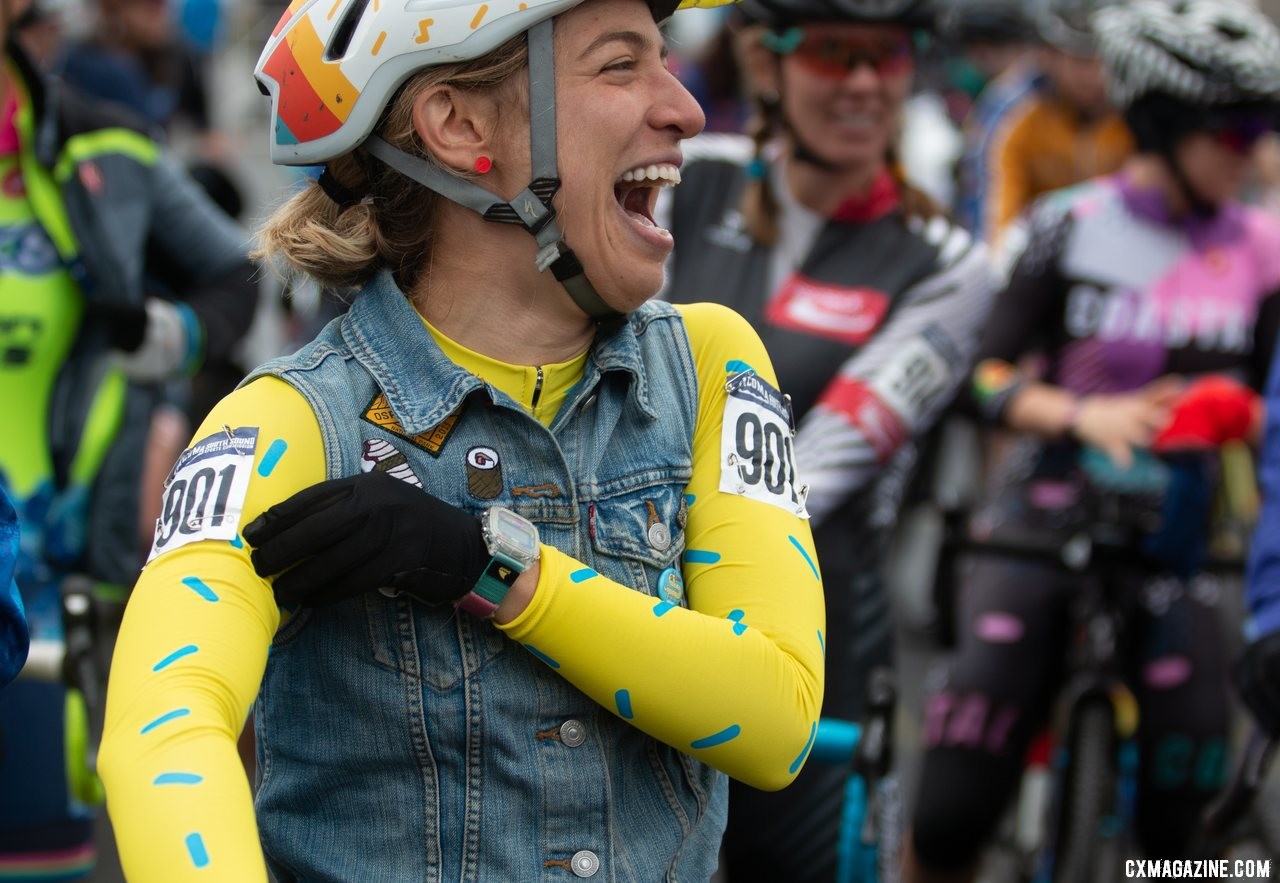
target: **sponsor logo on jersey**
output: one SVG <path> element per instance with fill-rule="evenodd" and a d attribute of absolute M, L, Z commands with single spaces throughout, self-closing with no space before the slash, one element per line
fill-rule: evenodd
<path fill-rule="evenodd" d="M 853 346 L 863 345 L 882 323 L 890 306 L 890 297 L 879 290 L 861 287 L 843 287 L 817 281 L 797 272 L 786 281 L 766 310 L 766 319 L 775 326 L 831 339 Z"/>

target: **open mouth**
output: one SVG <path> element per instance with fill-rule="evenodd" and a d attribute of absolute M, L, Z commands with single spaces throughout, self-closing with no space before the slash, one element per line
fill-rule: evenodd
<path fill-rule="evenodd" d="M 681 181 L 679 168 L 671 164 L 659 164 L 635 168 L 624 172 L 614 184 L 614 195 L 623 212 L 637 224 L 655 230 L 660 230 L 652 218 L 660 189 L 673 187 Z"/>

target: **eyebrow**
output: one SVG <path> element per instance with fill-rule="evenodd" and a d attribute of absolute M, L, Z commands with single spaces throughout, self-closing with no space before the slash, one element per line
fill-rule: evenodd
<path fill-rule="evenodd" d="M 652 41 L 644 35 L 635 31 L 615 31 L 605 33 L 599 36 L 581 53 L 580 58 L 585 58 L 602 47 L 612 42 L 623 42 L 639 53 L 648 50 L 652 45 Z M 665 60 L 669 52 L 669 48 L 665 39 L 663 39 L 659 48 L 660 57 Z"/>

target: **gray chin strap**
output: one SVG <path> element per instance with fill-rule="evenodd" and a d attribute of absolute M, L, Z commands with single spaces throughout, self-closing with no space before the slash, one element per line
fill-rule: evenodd
<path fill-rule="evenodd" d="M 626 317 L 605 302 L 587 278 L 581 264 L 567 244 L 556 221 L 552 200 L 561 185 L 557 170 L 556 145 L 553 28 L 552 19 L 546 19 L 533 26 L 527 33 L 530 83 L 530 107 L 541 109 L 530 114 L 532 182 L 509 202 L 503 201 L 485 188 L 452 175 L 435 165 L 397 149 L 377 135 L 372 135 L 363 143 L 369 153 L 396 171 L 438 194 L 481 215 L 488 221 L 521 225 L 534 237 L 539 248 L 535 261 L 539 271 L 551 270 L 579 308 L 598 324 L 610 326 L 620 324 Z"/>

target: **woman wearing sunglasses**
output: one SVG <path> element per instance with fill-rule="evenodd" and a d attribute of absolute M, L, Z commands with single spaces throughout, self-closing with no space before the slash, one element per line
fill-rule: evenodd
<path fill-rule="evenodd" d="M 1112 99 L 1123 111 L 1138 148 L 1117 174 L 1045 197 L 1031 214 L 1028 243 L 996 305 L 971 383 L 977 407 L 990 421 L 1030 435 L 1026 469 L 1001 481 L 988 513 L 995 538 L 1060 534 L 1078 483 L 1078 447 L 1101 450 L 1121 469 L 1184 436 L 1211 447 L 1227 439 L 1226 405 L 1239 414 L 1231 434 L 1256 439 L 1260 414 L 1253 391 L 1263 388 L 1280 327 L 1280 231 L 1274 218 L 1236 203 L 1256 141 L 1275 125 L 1280 104 L 1280 31 L 1258 10 L 1233 0 L 1135 1 L 1097 12 L 1093 21 Z M 966 574 L 959 602 L 958 651 L 942 689 L 927 700 L 922 730 L 925 752 L 907 880 L 972 879 L 975 862 L 1017 783 L 1027 745 L 1044 722 L 1063 674 L 1070 604 L 1081 584 L 1051 568 L 984 554 Z M 1184 525 L 1188 544 L 1162 552 L 1150 542 L 1132 549 L 1133 567 L 1119 575 L 1135 600 L 1133 646 L 1120 648 L 1140 711 L 1136 834 L 1148 857 L 1177 858 L 1190 844 L 1200 810 L 1221 783 L 1229 712 L 1221 637 L 1190 553 L 1208 529 L 1183 506 L 1165 521 L 1173 531 Z M 1233 388 L 1217 377 L 1218 402 L 1197 419 L 1193 409 L 1211 387 L 1196 375 L 1225 375 L 1237 381 Z M 1045 366 L 1034 379 L 1013 367 L 1035 353 Z"/>
<path fill-rule="evenodd" d="M 677 244 L 668 268 L 666 296 L 677 303 L 716 298 L 743 314 L 759 332 L 789 393 L 799 422 L 795 446 L 824 577 L 828 615 L 825 716 L 857 719 L 869 670 L 890 660 L 890 618 L 879 575 L 887 538 L 917 439 L 932 425 L 966 373 L 997 284 L 982 249 L 903 178 L 894 156 L 903 103 L 912 89 L 915 33 L 932 22 L 919 2 L 837 2 L 833 0 L 749 0 L 741 5 L 748 23 L 739 34 L 756 89 L 757 123 L 750 136 L 705 136 L 686 145 L 682 181 L 662 215 Z M 725 853 L 730 879 L 830 880 L 835 870 L 838 809 L 846 771 L 809 765 L 787 791 L 771 795 L 733 785 Z"/>

